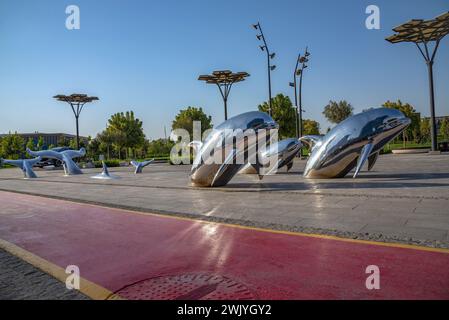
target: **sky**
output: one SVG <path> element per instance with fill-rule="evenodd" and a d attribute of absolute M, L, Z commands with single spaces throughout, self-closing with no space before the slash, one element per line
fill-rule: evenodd
<path fill-rule="evenodd" d="M 353 105 L 355 113 L 371 107 L 378 107 L 387 100 L 400 100 L 410 103 L 425 116 L 429 115 L 429 99 L 427 70 L 423 59 L 413 43 L 391 44 L 384 39 L 393 33 L 392 28 L 413 18 L 430 19 L 449 10 L 449 0 L 343 0 L 339 1 L 261 0 L 128 0 L 70 0 L 0 0 L 0 133 L 15 132 L 75 132 L 74 118 L 69 106 L 51 98 L 57 94 L 85 93 L 101 99 L 85 107 L 80 119 L 80 135 L 94 136 L 105 128 L 108 119 L 113 113 L 131 110 L 143 121 L 145 134 L 151 139 L 163 137 L 165 125 L 168 133 L 175 115 L 186 106 L 198 106 L 211 116 L 215 126 L 224 120 L 223 103 L 217 88 L 197 80 L 199 75 L 222 69 L 249 72 L 250 78 L 233 86 L 228 102 L 229 117 L 254 109 L 268 98 L 266 56 L 258 47 L 257 32 L 250 25 L 260 21 L 271 52 L 277 53 L 273 63 L 278 67 L 272 73 L 272 92 L 288 95 L 293 99 L 293 89 L 289 87 L 298 53 L 308 46 L 311 56 L 303 80 L 303 98 L 304 118 L 318 120 L 324 133 L 330 125 L 321 113 L 329 100 L 345 99 Z M 449 115 L 449 35 L 441 43 L 435 62 L 434 71 L 437 115 Z M 380 10 L 380 30 L 370 30 L 365 27 L 367 5 L 377 5 Z M 80 10 L 80 30 L 66 29 L 66 8 L 76 4 Z"/>

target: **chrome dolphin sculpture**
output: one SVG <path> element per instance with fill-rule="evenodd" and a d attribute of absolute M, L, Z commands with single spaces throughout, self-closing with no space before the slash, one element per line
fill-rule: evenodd
<path fill-rule="evenodd" d="M 311 149 L 311 154 L 307 162 L 304 172 L 304 176 L 308 178 L 336 178 L 343 177 L 355 168 L 353 179 L 357 176 L 367 159 L 368 161 L 368 170 L 371 170 L 375 163 L 382 148 L 389 142 L 401 133 L 411 122 L 410 118 L 405 117 L 403 113 L 396 109 L 384 108 L 376 108 L 352 116 L 346 119 L 337 125 L 324 136 L 303 136 L 299 140 L 310 145 Z"/>
<path fill-rule="evenodd" d="M 37 157 L 33 159 L 24 159 L 14 160 L 4 159 L 0 159 L 0 166 L 4 163 L 12 165 L 18 167 L 23 171 L 24 177 L 25 178 L 37 178 L 37 176 L 33 170 L 33 165 L 40 161 L 41 161 L 42 157 Z"/>
<path fill-rule="evenodd" d="M 50 149 L 50 150 L 33 151 L 28 148 L 26 150 L 29 155 L 34 156 L 40 156 L 43 158 L 47 158 L 56 159 L 62 161 L 65 173 L 65 175 L 71 175 L 82 174 L 81 170 L 72 159 L 79 157 L 83 157 L 86 153 L 85 147 L 78 150 L 67 150 L 60 152 L 55 151 Z"/>
<path fill-rule="evenodd" d="M 271 144 L 265 151 L 258 153 L 262 163 L 271 165 L 266 171 L 266 175 L 275 173 L 279 169 L 285 166 L 287 167 L 287 172 L 292 168 L 293 164 L 293 160 L 300 150 L 303 144 L 297 139 L 293 138 L 287 138 Z M 239 173 L 246 174 L 256 174 L 260 173 L 256 166 L 250 163 L 248 163 L 241 169 Z"/>
<path fill-rule="evenodd" d="M 269 139 L 270 134 L 270 130 L 279 128 L 276 123 L 267 113 L 256 111 L 241 114 L 231 118 L 217 126 L 206 138 L 202 144 L 192 143 L 191 146 L 198 147 L 199 149 L 194 160 L 191 171 L 191 181 L 193 186 L 210 187 L 225 186 L 245 163 L 255 158 L 257 163 L 256 153 L 258 146 L 258 141 Z M 241 139 L 244 135 L 246 138 Z"/>
<path fill-rule="evenodd" d="M 91 176 L 91 178 L 96 179 L 108 180 L 115 179 L 119 179 L 120 177 L 113 175 L 110 174 L 108 170 L 108 168 L 104 161 L 102 161 L 102 172 L 94 176 Z"/>
<path fill-rule="evenodd" d="M 137 174 L 142 173 L 144 167 L 145 167 L 154 161 L 154 159 L 149 160 L 140 162 L 132 160 L 131 162 L 130 160 L 131 166 L 132 164 L 135 168 L 135 169 L 134 173 Z"/>

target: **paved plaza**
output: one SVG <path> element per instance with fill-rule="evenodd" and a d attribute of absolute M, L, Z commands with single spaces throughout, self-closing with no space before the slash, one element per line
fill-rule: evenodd
<path fill-rule="evenodd" d="M 363 171 L 356 180 L 349 175 L 344 179 L 310 180 L 301 176 L 306 160 L 297 160 L 292 170 L 287 174 L 283 168 L 278 174 L 264 177 L 260 182 L 256 175 L 237 175 L 226 187 L 214 188 L 194 188 L 189 185 L 190 165 L 151 164 L 141 175 L 134 175 L 132 167 L 110 168 L 110 172 L 122 179 L 102 181 L 89 178 L 102 169 L 84 169 L 84 175 L 65 177 L 60 170 L 36 170 L 39 179 L 23 180 L 18 169 L 0 169 L 0 190 L 11 191 L 93 203 L 141 211 L 185 216 L 193 218 L 274 229 L 336 235 L 342 237 L 392 242 L 399 242 L 438 247 L 449 247 L 449 154 L 433 155 L 419 154 L 415 155 L 381 155 L 372 172 Z"/>
<path fill-rule="evenodd" d="M 306 161 L 297 159 L 290 173 L 283 171 L 260 180 L 254 175 L 238 175 L 224 188 L 194 188 L 189 185 L 190 165 L 177 166 L 161 163 L 148 165 L 142 174 L 134 175 L 132 167 L 110 168 L 111 174 L 121 177 L 116 180 L 90 179 L 102 169 L 84 169 L 84 175 L 64 176 L 62 170 L 36 170 L 38 179 L 22 179 L 20 169 L 0 169 L 0 298 L 11 299 L 250 299 L 442 299 L 449 297 L 447 271 L 449 239 L 449 154 L 422 155 L 382 155 L 372 172 L 363 171 L 357 179 L 308 180 L 301 176 Z M 365 287 L 366 265 L 376 264 L 382 273 L 382 290 L 372 292 Z M 66 265 L 77 265 L 81 271 L 81 292 L 65 289 Z"/>

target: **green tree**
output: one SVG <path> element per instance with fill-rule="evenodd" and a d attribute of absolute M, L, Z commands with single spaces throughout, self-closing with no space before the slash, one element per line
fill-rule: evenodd
<path fill-rule="evenodd" d="M 420 116 L 416 111 L 413 106 L 408 103 L 403 104 L 401 100 L 396 101 L 398 102 L 393 102 L 389 101 L 385 102 L 382 106 L 387 108 L 391 108 L 396 109 L 400 111 L 407 117 L 411 119 L 411 123 L 406 130 L 403 131 L 402 135 L 403 139 L 404 147 L 406 146 L 406 141 L 413 139 L 417 143 L 420 138 Z"/>
<path fill-rule="evenodd" d="M 29 137 L 26 144 L 26 148 L 29 148 L 30 150 L 34 150 L 35 146 L 34 140 L 30 137 Z"/>
<path fill-rule="evenodd" d="M 446 117 L 440 122 L 439 133 L 443 138 L 445 140 L 449 140 L 449 118 L 447 117 Z"/>
<path fill-rule="evenodd" d="M 74 150 L 78 149 L 77 148 L 77 142 L 75 137 L 74 139 L 70 139 L 68 147 Z M 81 148 L 86 148 L 87 146 L 86 140 L 83 138 L 84 139 L 80 139 L 79 146 Z"/>
<path fill-rule="evenodd" d="M 127 159 L 129 156 L 129 149 L 133 150 L 143 146 L 145 141 L 145 135 L 143 131 L 143 125 L 142 121 L 135 117 L 133 111 L 128 111 L 125 113 L 121 112 L 113 115 L 111 117 L 108 121 L 108 126 L 106 129 L 110 135 L 112 135 L 114 141 L 113 144 L 119 152 L 119 157 L 121 157 L 121 150 L 125 147 L 126 157 Z"/>
<path fill-rule="evenodd" d="M 106 151 L 107 158 L 109 161 L 110 157 L 110 147 L 113 145 L 114 141 L 114 137 L 110 130 L 105 130 L 98 134 L 94 140 L 97 140 L 99 144 L 98 145 L 98 153 Z"/>
<path fill-rule="evenodd" d="M 24 139 L 19 135 L 16 133 L 13 134 L 9 133 L 9 134 L 3 137 L 1 143 L 0 153 L 4 158 L 13 159 L 18 159 L 22 157 L 24 153 L 24 149 L 25 143 Z"/>
<path fill-rule="evenodd" d="M 192 139 L 193 137 L 193 121 L 201 121 L 201 137 L 205 131 L 212 128 L 212 117 L 206 114 L 201 107 L 199 108 L 190 106 L 185 109 L 179 111 L 172 123 L 172 130 L 179 129 L 184 129 L 188 131 Z"/>
<path fill-rule="evenodd" d="M 42 136 L 39 136 L 37 144 L 37 148 L 38 150 L 42 150 L 42 149 L 44 145 L 44 140 Z"/>
<path fill-rule="evenodd" d="M 149 156 L 158 156 L 169 155 L 171 150 L 175 143 L 173 141 L 164 139 L 156 139 L 158 140 L 149 141 L 146 152 Z"/>
<path fill-rule="evenodd" d="M 283 139 L 288 137 L 292 137 L 296 136 L 296 116 L 295 109 L 289 97 L 282 94 L 278 94 L 271 100 L 272 104 L 272 117 L 279 125 L 279 139 Z M 269 112 L 269 106 L 268 102 L 264 102 L 258 106 L 259 111 L 265 112 Z"/>
<path fill-rule="evenodd" d="M 319 123 L 316 121 L 309 119 L 303 119 L 303 134 L 306 135 L 318 135 L 320 134 L 320 130 Z"/>
<path fill-rule="evenodd" d="M 71 143 L 70 139 L 65 138 L 67 137 L 61 136 L 63 137 L 59 137 L 57 142 L 57 146 L 60 147 L 69 147 L 70 145 L 70 141 Z"/>
<path fill-rule="evenodd" d="M 323 114 L 329 121 L 329 122 L 337 124 L 353 114 L 353 109 L 352 105 L 345 100 L 342 100 L 338 102 L 330 100 L 328 104 L 326 105 L 324 109 Z"/>
<path fill-rule="evenodd" d="M 426 143 L 430 141 L 431 140 L 431 136 L 430 119 L 428 118 L 422 118 L 420 124 L 421 142 L 424 143 Z"/>

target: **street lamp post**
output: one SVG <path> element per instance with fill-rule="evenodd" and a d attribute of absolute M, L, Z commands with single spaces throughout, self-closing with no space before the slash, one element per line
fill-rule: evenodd
<path fill-rule="evenodd" d="M 269 114 L 271 117 L 272 113 L 272 104 L 271 83 L 271 71 L 273 71 L 276 67 L 275 65 L 271 65 L 271 59 L 274 59 L 275 55 L 275 53 L 270 53 L 270 51 L 263 33 L 262 28 L 259 22 L 258 23 L 253 25 L 253 28 L 260 31 L 260 34 L 256 35 L 256 36 L 258 40 L 263 42 L 263 45 L 258 46 L 261 50 L 266 52 L 267 58 L 268 83 L 269 101 Z"/>
<path fill-rule="evenodd" d="M 81 148 L 80 147 L 79 134 L 79 117 L 83 108 L 86 103 L 89 103 L 96 100 L 100 100 L 96 97 L 92 96 L 90 97 L 85 94 L 73 94 L 68 96 L 64 95 L 57 95 L 53 97 L 59 101 L 67 102 L 70 105 L 75 116 L 76 122 L 76 135 L 77 149 Z"/>
<path fill-rule="evenodd" d="M 296 113 L 296 133 L 297 139 L 303 135 L 303 130 L 302 115 L 303 111 L 302 106 L 302 81 L 304 69 L 308 67 L 306 63 L 309 61 L 308 58 L 310 55 L 307 46 L 304 55 L 298 54 L 298 56 L 295 67 L 293 77 L 293 82 L 289 85 L 294 88 L 294 94 Z M 297 78 L 299 75 L 299 98 L 298 100 L 297 87 Z"/>
<path fill-rule="evenodd" d="M 224 105 L 225 120 L 227 120 L 228 115 L 227 110 L 227 102 L 229 94 L 233 84 L 239 82 L 243 81 L 250 75 L 246 72 L 241 72 L 233 73 L 229 70 L 218 70 L 220 71 L 215 71 L 210 75 L 200 75 L 197 80 L 204 81 L 208 84 L 216 84 L 219 89 L 221 95 L 223 99 Z"/>
<path fill-rule="evenodd" d="M 431 137 L 432 142 L 431 151 L 437 151 L 437 132 L 435 116 L 434 88 L 433 71 L 433 67 L 434 59 L 440 43 L 441 39 L 449 33 L 449 11 L 431 20 L 414 19 L 392 29 L 397 33 L 385 39 L 391 43 L 410 42 L 415 43 L 426 63 L 428 70 L 429 85 L 430 107 Z M 429 44 L 433 42 L 434 44 L 433 52 L 429 47 Z"/>

